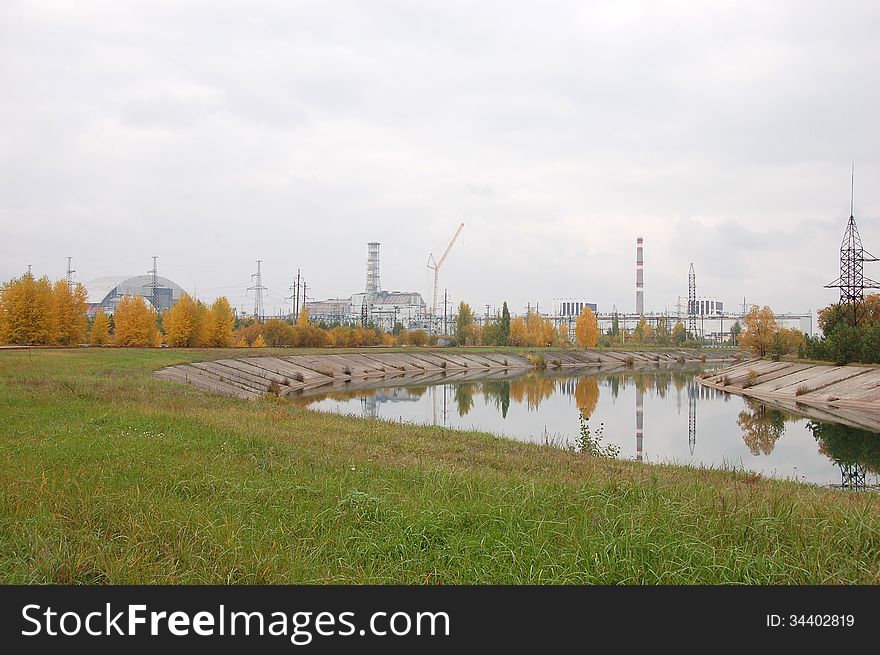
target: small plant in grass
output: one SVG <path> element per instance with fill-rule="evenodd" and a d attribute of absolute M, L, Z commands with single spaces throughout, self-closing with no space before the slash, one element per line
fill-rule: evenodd
<path fill-rule="evenodd" d="M 610 459 L 614 459 L 619 455 L 620 447 L 615 444 L 607 444 L 603 443 L 603 439 L 604 423 L 600 423 L 599 427 L 595 431 L 595 435 L 591 430 L 588 418 L 582 412 L 579 418 L 580 422 L 580 433 L 576 440 L 576 446 L 579 453 L 589 456 Z"/>
<path fill-rule="evenodd" d="M 724 375 L 720 378 L 719 383 L 722 386 L 728 386 L 730 383 L 730 379 L 728 375 Z"/>
<path fill-rule="evenodd" d="M 753 369 L 749 369 L 746 380 L 743 383 L 742 387 L 743 389 L 752 387 L 759 376 L 759 373 Z"/>
<path fill-rule="evenodd" d="M 635 360 L 633 355 L 627 355 L 625 358 L 624 362 L 626 366 L 630 367 L 634 366 Z"/>
<path fill-rule="evenodd" d="M 345 366 L 343 369 L 343 373 L 348 376 L 350 376 L 352 375 L 352 371 L 350 367 L 349 366 Z"/>
<path fill-rule="evenodd" d="M 276 381 L 272 380 L 269 385 L 267 391 L 267 395 L 278 397 L 280 394 L 280 386 Z"/>
<path fill-rule="evenodd" d="M 795 391 L 795 395 L 797 396 L 801 396 L 806 394 L 810 392 L 811 391 L 809 387 L 803 384 L 797 387 Z"/>
<path fill-rule="evenodd" d="M 304 382 L 304 375 L 300 372 L 296 372 L 292 378 L 299 382 Z"/>

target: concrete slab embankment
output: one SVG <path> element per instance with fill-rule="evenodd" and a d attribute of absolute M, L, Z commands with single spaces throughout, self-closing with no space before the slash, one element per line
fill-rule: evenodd
<path fill-rule="evenodd" d="M 880 432 L 880 368 L 845 366 L 817 365 L 795 362 L 776 362 L 761 360 L 748 360 L 700 378 L 703 385 L 752 398 L 821 420 L 835 421 L 874 431 Z"/>
<path fill-rule="evenodd" d="M 156 371 L 155 378 L 187 383 L 206 391 L 251 399 L 263 397 L 269 394 L 282 396 L 303 395 L 325 390 L 352 389 L 366 389 L 384 385 L 428 384 L 447 381 L 488 379 L 526 373 L 537 366 L 526 354 L 481 351 L 448 353 L 441 350 L 428 351 L 307 354 L 287 356 L 254 356 L 252 351 L 240 358 L 214 360 L 170 367 Z M 569 371 L 578 369 L 611 370 L 655 368 L 703 360 L 698 351 L 629 352 L 561 350 L 541 353 L 548 371 Z M 734 361 L 735 353 L 713 353 L 708 361 Z"/>

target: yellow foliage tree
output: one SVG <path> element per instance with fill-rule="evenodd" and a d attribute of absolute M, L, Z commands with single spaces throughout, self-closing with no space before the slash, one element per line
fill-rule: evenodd
<path fill-rule="evenodd" d="M 253 343 L 253 347 L 258 348 L 264 348 L 266 347 L 266 343 L 262 335 L 261 334 L 256 337 L 256 338 Z"/>
<path fill-rule="evenodd" d="M 114 314 L 115 328 L 114 342 L 119 346 L 130 347 L 155 347 L 162 341 L 156 323 L 156 313 L 145 301 L 142 296 L 125 296 L 119 300 Z"/>
<path fill-rule="evenodd" d="M 86 311 L 88 306 L 86 289 L 82 284 L 70 285 L 64 280 L 59 280 L 55 283 L 52 294 L 53 310 L 53 343 L 60 345 L 76 345 L 84 342 L 87 325 Z"/>
<path fill-rule="evenodd" d="M 512 319 L 510 325 L 510 331 L 508 341 L 509 345 L 516 346 L 528 346 L 528 333 L 525 321 L 522 317 L 517 317 Z"/>
<path fill-rule="evenodd" d="M 559 338 L 560 342 L 564 345 L 570 345 L 569 328 L 565 323 L 561 323 L 558 328 Z"/>
<path fill-rule="evenodd" d="M 778 330 L 784 354 L 797 354 L 800 350 L 806 346 L 806 339 L 805 334 L 796 328 L 782 328 Z"/>
<path fill-rule="evenodd" d="M 110 323 L 109 318 L 103 310 L 99 310 L 95 316 L 89 334 L 89 343 L 94 346 L 102 346 L 110 343 L 110 335 L 109 331 Z"/>
<path fill-rule="evenodd" d="M 535 347 L 542 347 L 554 345 L 557 335 L 556 331 L 551 321 L 542 317 L 536 313 L 530 313 L 527 318 L 528 345 Z"/>
<path fill-rule="evenodd" d="M 50 345 L 54 340 L 54 307 L 52 286 L 47 276 L 36 280 L 31 274 L 26 274 L 19 278 L 13 279 L 5 283 L 0 290 L 0 343 L 19 345 Z"/>
<path fill-rule="evenodd" d="M 233 343 L 233 329 L 235 317 L 228 300 L 224 297 L 220 297 L 215 300 L 211 307 L 208 315 L 207 326 L 206 344 L 211 347 L 230 347 Z"/>
<path fill-rule="evenodd" d="M 599 340 L 599 331 L 598 322 L 596 316 L 590 307 L 584 307 L 577 319 L 575 334 L 578 345 L 584 348 L 595 348 Z"/>
<path fill-rule="evenodd" d="M 164 313 L 163 322 L 166 343 L 173 347 L 196 347 L 204 345 L 207 341 L 208 323 L 208 313 L 203 304 L 196 301 L 185 292 L 176 303 Z"/>
<path fill-rule="evenodd" d="M 743 319 L 744 329 L 740 336 L 740 345 L 745 348 L 749 348 L 757 355 L 761 357 L 766 355 L 771 345 L 774 335 L 777 331 L 777 325 L 772 310 L 768 305 L 761 308 L 753 307 Z"/>
<path fill-rule="evenodd" d="M 307 327 L 310 323 L 309 315 L 308 311 L 304 305 L 301 310 L 299 318 L 297 322 L 297 327 Z"/>

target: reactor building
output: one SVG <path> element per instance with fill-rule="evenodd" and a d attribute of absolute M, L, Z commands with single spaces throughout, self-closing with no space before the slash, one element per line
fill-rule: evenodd
<path fill-rule="evenodd" d="M 312 321 L 327 324 L 372 324 L 391 330 L 397 322 L 410 329 L 428 329 L 430 322 L 426 304 L 420 293 L 409 291 L 386 291 L 381 288 L 379 258 L 380 242 L 369 242 L 366 272 L 366 282 L 364 291 L 352 294 L 349 298 L 338 298 L 307 302 L 305 306 Z"/>

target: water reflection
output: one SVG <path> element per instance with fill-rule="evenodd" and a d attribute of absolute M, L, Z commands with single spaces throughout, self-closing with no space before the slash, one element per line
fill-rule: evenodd
<path fill-rule="evenodd" d="M 639 460 L 687 463 L 699 466 L 736 466 L 777 477 L 800 479 L 850 488 L 862 488 L 876 484 L 880 470 L 880 434 L 820 421 L 809 421 L 806 417 L 700 385 L 699 367 L 639 371 L 626 370 L 610 373 L 567 375 L 554 372 L 501 375 L 494 379 L 452 381 L 441 377 L 436 383 L 393 387 L 386 381 L 369 382 L 374 388 L 341 388 L 295 400 L 320 410 L 494 432 L 517 439 L 546 442 L 549 434 L 553 443 L 572 443 L 578 429 L 578 414 L 605 424 L 605 440 L 619 445 L 624 456 Z"/>
<path fill-rule="evenodd" d="M 841 472 L 841 482 L 839 486 L 843 488 L 864 489 L 868 487 L 867 476 L 869 472 L 875 474 L 880 472 L 880 435 L 869 431 L 845 425 L 815 421 L 810 421 L 807 425 L 819 445 L 819 450 L 837 464 Z"/>
<path fill-rule="evenodd" d="M 743 440 L 753 455 L 768 455 L 773 452 L 776 442 L 784 433 L 786 420 L 793 421 L 799 421 L 800 417 L 789 414 L 752 399 L 744 399 L 748 407 L 739 413 L 737 424 L 743 432 Z"/>

